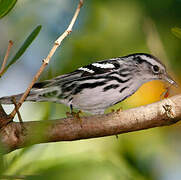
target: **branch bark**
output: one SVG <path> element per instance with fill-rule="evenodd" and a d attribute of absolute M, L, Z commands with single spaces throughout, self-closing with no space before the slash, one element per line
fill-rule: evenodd
<path fill-rule="evenodd" d="M 69 118 L 56 120 L 40 121 L 24 122 L 26 133 L 22 128 L 21 124 L 17 122 L 11 122 L 4 127 L 0 131 L 0 136 L 1 142 L 8 152 L 12 151 L 16 149 L 24 147 L 31 144 L 35 144 L 52 142 L 63 141 L 70 141 L 84 139 L 100 137 L 114 135 L 146 129 L 155 127 L 164 126 L 170 125 L 175 123 L 181 119 L 181 95 L 178 95 L 155 103 L 140 107 L 126 110 L 124 111 L 111 113 L 102 115 L 98 115 L 85 117 L 81 117 L 82 122 L 80 125 L 80 119 Z"/>

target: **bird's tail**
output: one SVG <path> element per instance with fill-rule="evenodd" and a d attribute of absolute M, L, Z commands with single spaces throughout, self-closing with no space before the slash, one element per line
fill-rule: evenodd
<path fill-rule="evenodd" d="M 29 94 L 25 100 L 26 101 L 32 101 L 36 102 L 51 101 L 56 102 L 57 99 L 56 95 L 57 96 L 61 94 L 61 88 L 58 86 L 54 86 L 53 83 L 55 81 L 51 80 L 46 80 L 46 81 L 35 83 Z M 0 104 L 13 104 L 13 100 L 12 102 L 13 96 L 16 100 L 16 102 L 19 102 L 20 99 L 23 94 L 24 93 L 19 94 L 10 96 L 1 97 L 0 100 Z"/>
<path fill-rule="evenodd" d="M 26 101 L 32 101 L 36 102 L 51 101 L 56 102 L 57 98 L 56 95 L 58 94 L 59 90 L 57 87 L 51 87 L 49 88 L 39 88 L 41 89 L 34 88 L 31 90 L 29 94 L 25 100 Z M 1 97 L 0 100 L 0 104 L 13 104 L 13 97 L 15 98 L 16 102 L 19 102 L 20 99 L 23 94 L 24 93 L 19 94 L 10 96 Z"/>
<path fill-rule="evenodd" d="M 44 89 L 32 89 L 29 94 L 25 100 L 26 101 L 42 101 L 39 97 L 42 93 L 43 95 Z M 20 98 L 22 97 L 23 93 L 19 94 L 10 96 L 1 97 L 0 100 L 0 104 L 13 104 L 13 98 L 15 98 L 16 102 L 19 102 Z"/>

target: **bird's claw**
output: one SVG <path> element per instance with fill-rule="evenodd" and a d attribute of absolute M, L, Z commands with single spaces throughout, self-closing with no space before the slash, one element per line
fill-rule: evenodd
<path fill-rule="evenodd" d="M 122 108 L 121 107 L 116 110 L 114 109 L 111 109 L 111 112 L 114 113 L 118 113 L 122 111 Z"/>
<path fill-rule="evenodd" d="M 69 118 L 74 118 L 78 120 L 79 120 L 81 128 L 83 127 L 82 124 L 82 120 L 80 116 L 82 113 L 82 111 L 80 110 L 77 112 L 73 112 L 73 110 L 70 114 L 70 112 L 66 112 L 66 116 Z"/>

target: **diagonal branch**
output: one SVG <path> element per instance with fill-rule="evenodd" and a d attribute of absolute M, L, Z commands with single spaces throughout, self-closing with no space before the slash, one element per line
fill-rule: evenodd
<path fill-rule="evenodd" d="M 10 115 L 12 118 L 13 119 L 16 114 L 17 111 L 21 106 L 24 101 L 28 95 L 31 89 L 42 73 L 46 67 L 49 63 L 50 60 L 54 54 L 56 50 L 61 44 L 61 43 L 71 32 L 74 24 L 77 18 L 81 8 L 83 4 L 83 0 L 80 0 L 74 15 L 68 27 L 62 35 L 55 41 L 53 46 L 48 55 L 43 61 L 43 62 L 40 68 L 36 74 L 33 78 L 31 83 L 29 85 L 25 92 L 20 99 L 20 101 L 18 103 L 16 108 L 12 111 Z"/>
<path fill-rule="evenodd" d="M 86 117 L 81 118 L 82 122 L 80 125 L 80 120 L 76 119 L 70 118 L 55 120 L 44 121 L 24 122 L 24 125 L 26 129 L 26 134 L 23 133 L 22 128 L 20 123 L 14 122 L 10 123 L 4 127 L 0 131 L 0 136 L 2 144 L 6 147 L 8 152 L 12 151 L 19 148 L 25 147 L 26 145 L 43 143 L 61 141 L 69 141 L 99 137 L 114 135 L 146 129 L 155 127 L 164 126 L 170 125 L 175 123 L 181 119 L 181 94 L 152 104 L 122 111 L 102 115 L 98 115 Z"/>

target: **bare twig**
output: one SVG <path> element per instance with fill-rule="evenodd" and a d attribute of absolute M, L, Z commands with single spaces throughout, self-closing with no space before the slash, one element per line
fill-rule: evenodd
<path fill-rule="evenodd" d="M 8 46 L 4 59 L 0 70 L 0 78 L 3 73 L 5 69 L 5 66 L 7 62 L 10 51 L 12 46 L 13 46 L 13 43 L 10 39 Z"/>
<path fill-rule="evenodd" d="M 19 122 L 23 124 L 23 121 L 20 113 L 16 102 L 16 99 L 13 95 L 12 100 L 12 101 L 15 107 L 16 112 L 18 116 Z"/>
<path fill-rule="evenodd" d="M 140 107 L 112 113 L 102 115 L 98 115 L 86 117 L 81 117 L 82 121 L 82 128 L 80 125 L 80 120 L 73 118 L 68 118 L 64 119 L 43 121 L 25 122 L 23 123 L 26 129 L 26 134 L 22 134 L 22 127 L 20 123 L 14 122 L 10 123 L 6 126 L 0 130 L 0 139 L 2 143 L 7 149 L 7 151 L 12 151 L 18 148 L 26 147 L 26 145 L 42 143 L 62 141 L 69 141 L 99 137 L 114 135 L 146 129 L 155 127 L 171 125 L 181 120 L 181 95 L 178 95 L 155 103 Z"/>
<path fill-rule="evenodd" d="M 37 73 L 32 80 L 32 81 L 29 85 L 27 89 L 20 99 L 20 100 L 17 105 L 17 109 L 19 109 L 24 101 L 28 95 L 31 89 L 35 83 L 36 82 L 43 71 L 48 64 L 51 58 L 54 54 L 56 50 L 61 44 L 62 41 L 71 33 L 72 29 L 73 26 L 77 18 L 80 11 L 80 7 L 81 8 L 83 4 L 83 0 L 80 0 L 78 6 L 72 19 L 70 23 L 70 24 L 67 29 L 55 42 L 47 57 L 43 60 L 43 63 Z M 13 119 L 16 114 L 16 109 L 14 109 L 10 115 L 12 118 Z"/>

